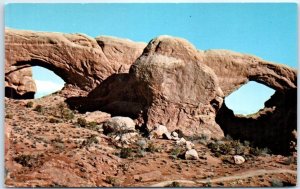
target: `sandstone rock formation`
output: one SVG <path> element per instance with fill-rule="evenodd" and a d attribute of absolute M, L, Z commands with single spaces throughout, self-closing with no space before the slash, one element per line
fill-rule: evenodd
<path fill-rule="evenodd" d="M 254 56 L 239 53 L 226 50 L 209 50 L 205 51 L 198 51 L 204 58 L 204 63 L 211 68 L 218 77 L 220 86 L 225 96 L 227 96 L 249 81 L 255 81 L 259 83 L 263 84 L 277 91 L 283 91 L 297 87 L 297 74 L 295 70 L 283 65 L 276 64 L 266 61 Z"/>
<path fill-rule="evenodd" d="M 229 134 L 231 136 L 236 139 L 252 141 L 256 146 L 263 147 L 268 147 L 274 153 L 288 154 L 290 151 L 290 142 L 297 142 L 297 140 L 293 133 L 294 130 L 297 130 L 297 89 L 291 89 L 284 92 L 277 91 L 269 100 L 265 102 L 265 108 L 253 115 L 248 116 L 234 115 L 233 111 L 227 108 L 225 104 L 223 104 L 220 110 L 217 114 L 216 119 L 217 122 L 221 127 L 225 134 Z"/>
<path fill-rule="evenodd" d="M 197 135 L 204 134 L 209 137 L 220 138 L 225 134 L 229 134 L 238 139 L 252 141 L 262 147 L 268 146 L 276 153 L 286 152 L 291 140 L 295 140 L 292 133 L 297 127 L 296 120 L 296 112 L 297 74 L 296 70 L 285 66 L 266 61 L 254 56 L 223 50 L 210 50 L 204 51 L 198 50 L 185 40 L 168 36 L 160 36 L 150 41 L 148 45 L 111 37 L 98 37 L 94 39 L 82 34 L 67 34 L 42 32 L 19 31 L 6 28 L 6 65 L 5 76 L 7 89 L 12 90 L 21 97 L 25 94 L 31 94 L 36 90 L 30 74 L 30 66 L 38 65 L 48 68 L 60 76 L 68 83 L 90 92 L 86 97 L 69 98 L 67 102 L 73 108 L 82 112 L 99 110 L 109 113 L 113 116 L 126 116 L 136 120 L 137 125 L 143 125 L 149 131 L 159 124 L 165 125 L 170 132 L 178 129 L 186 135 Z M 266 107 L 255 115 L 246 117 L 234 115 L 223 102 L 224 98 L 249 81 L 255 81 L 277 90 L 272 98 L 265 103 Z"/>
<path fill-rule="evenodd" d="M 129 67 L 142 52 L 146 44 L 142 43 L 138 43 L 128 40 L 120 39 L 112 37 L 98 37 L 95 39 L 82 34 L 68 34 L 49 32 L 37 32 L 16 30 L 7 28 L 5 30 L 5 65 L 6 63 L 5 75 L 6 87 L 14 89 L 17 94 L 22 95 L 27 92 L 31 93 L 35 91 L 33 81 L 28 78 L 21 76 L 30 74 L 29 66 L 42 66 L 54 72 L 64 80 L 68 84 L 72 84 L 86 90 L 91 90 L 113 73 L 117 73 L 128 72 Z M 28 69 L 25 72 L 24 68 Z"/>
<path fill-rule="evenodd" d="M 32 67 L 29 67 L 18 70 L 16 66 L 12 66 L 9 68 L 17 70 L 9 74 L 5 75 L 5 96 L 7 97 L 11 97 L 15 99 L 29 99 L 34 98 L 34 95 L 36 91 L 36 86 L 34 81 L 32 77 L 31 68 Z M 5 68 L 6 70 L 10 70 L 9 69 L 6 65 Z"/>
<path fill-rule="evenodd" d="M 285 66 L 272 63 L 253 56 L 222 50 L 215 50 L 203 51 L 197 50 L 185 40 L 165 36 L 161 36 L 151 41 L 140 56 L 131 67 L 129 74 L 116 74 L 111 76 L 90 92 L 87 98 L 68 99 L 70 104 L 82 111 L 98 109 L 119 115 L 125 115 L 135 118 L 142 117 L 148 129 L 154 128 L 156 123 L 166 125 L 169 131 L 180 129 L 187 135 L 203 134 L 219 138 L 223 136 L 223 131 L 237 139 L 253 141 L 263 147 L 269 147 L 277 153 L 279 148 L 286 150 L 290 139 L 289 134 L 296 126 L 295 109 L 283 100 L 290 98 L 296 100 L 295 96 L 290 96 L 288 91 L 297 89 L 297 74 L 295 70 Z M 226 111 L 226 106 L 223 102 L 223 99 L 248 81 L 255 81 L 275 89 L 279 95 L 277 100 L 282 101 L 285 108 L 272 100 L 266 105 L 266 109 L 275 106 L 277 110 L 271 112 L 271 116 L 259 116 L 252 121 L 248 118 L 239 118 L 249 120 L 237 125 L 237 117 L 230 110 Z M 276 132 L 272 132 L 272 125 L 267 122 L 276 122 Z M 294 112 L 283 118 L 283 114 L 288 111 Z M 285 130 L 285 137 L 281 137 L 280 129 Z M 252 132 L 244 132 L 248 128 L 247 124 Z M 274 121 L 282 118 L 282 122 Z M 281 139 L 274 143 L 279 137 Z M 254 129 L 259 127 L 262 129 Z"/>
<path fill-rule="evenodd" d="M 86 103 L 80 103 L 81 99 L 74 99 L 70 104 L 83 111 L 93 109 L 99 109 L 105 111 L 134 116 L 138 118 L 139 114 L 146 120 L 147 127 L 150 131 L 158 124 L 166 125 L 170 131 L 177 129 L 184 130 L 186 134 L 190 135 L 209 131 L 214 134 L 214 137 L 219 138 L 223 136 L 223 132 L 215 122 L 214 118 L 217 109 L 221 106 L 223 94 L 218 85 L 217 77 L 211 69 L 202 63 L 203 59 L 192 45 L 186 41 L 182 39 L 165 36 L 161 36 L 152 40 L 145 49 L 143 53 L 135 62 L 131 67 L 129 74 L 119 74 L 111 76 L 88 95 L 88 98 L 82 100 Z"/>

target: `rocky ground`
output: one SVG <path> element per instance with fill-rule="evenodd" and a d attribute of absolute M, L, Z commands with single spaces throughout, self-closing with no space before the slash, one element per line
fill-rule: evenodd
<path fill-rule="evenodd" d="M 285 156 L 272 154 L 266 149 L 253 148 L 249 142 L 234 141 L 228 137 L 223 140 L 217 141 L 205 136 L 186 137 L 181 135 L 180 131 L 174 134 L 154 131 L 149 134 L 140 129 L 125 132 L 121 129 L 117 132 L 107 130 L 107 123 L 112 119 L 109 114 L 102 112 L 97 112 L 81 114 L 69 109 L 64 102 L 65 98 L 80 95 L 80 90 L 65 90 L 36 100 L 21 100 L 5 99 L 6 114 L 5 119 L 5 167 L 6 171 L 5 184 L 9 187 L 98 187 L 125 186 L 140 187 L 157 186 L 161 187 L 168 186 L 172 187 L 189 186 L 197 187 L 204 186 L 236 187 L 249 186 L 292 186 L 296 184 L 296 156 Z M 196 150 L 196 156 L 186 156 L 188 150 Z M 242 160 L 235 160 L 234 155 L 241 155 Z M 191 142 L 185 142 L 182 137 Z M 135 119 L 134 125 L 139 122 Z"/>

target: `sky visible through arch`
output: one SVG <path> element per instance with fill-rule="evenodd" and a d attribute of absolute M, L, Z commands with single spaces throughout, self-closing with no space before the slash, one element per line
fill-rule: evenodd
<path fill-rule="evenodd" d="M 107 35 L 130 39 L 136 41 L 148 42 L 153 38 L 160 35 L 168 35 L 185 38 L 196 46 L 196 48 L 203 50 L 210 49 L 226 49 L 249 54 L 253 54 L 266 60 L 288 65 L 297 69 L 297 5 L 293 3 L 202 3 L 193 4 L 191 3 L 164 4 L 160 3 L 156 4 L 147 4 L 143 3 L 135 4 L 62 4 L 19 4 L 7 4 L 5 7 L 5 26 L 17 29 L 71 33 L 84 33 L 93 37 L 101 35 Z M 239 107 L 234 113 L 240 113 L 247 114 L 262 108 L 263 104 L 257 101 L 264 101 L 268 99 L 273 92 L 265 87 L 250 84 L 252 86 L 244 92 L 241 89 L 232 94 L 233 97 L 226 98 L 226 104 L 230 107 Z M 33 69 L 34 78 L 39 81 L 49 81 L 53 83 L 63 85 L 62 81 L 50 75 L 42 69 L 37 67 Z M 241 98 L 244 96 L 250 97 L 255 95 L 258 99 L 255 103 Z M 41 95 L 40 91 L 37 95 Z"/>

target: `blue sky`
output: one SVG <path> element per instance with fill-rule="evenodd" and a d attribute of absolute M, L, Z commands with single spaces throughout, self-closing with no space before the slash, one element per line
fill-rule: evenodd
<path fill-rule="evenodd" d="M 132 39 L 130 40 L 147 42 L 159 35 L 170 35 L 184 38 L 191 42 L 199 49 L 227 49 L 239 52 L 256 55 L 266 60 L 272 61 L 288 65 L 297 69 L 297 4 L 293 3 L 240 3 L 222 4 L 212 3 L 184 4 L 180 3 L 174 4 L 147 4 L 143 3 L 137 4 L 107 4 L 7 4 L 5 8 L 5 25 L 11 28 L 44 31 L 50 31 L 72 33 L 84 33 L 93 37 L 101 35 L 108 35 Z M 237 113 L 252 113 L 264 105 L 257 102 L 248 103 L 245 99 L 238 100 L 230 96 L 230 98 L 226 99 L 226 104 L 230 107 L 234 106 L 238 108 Z M 257 91 L 260 91 L 259 99 L 264 102 L 274 91 L 266 90 L 259 85 L 253 85 L 245 92 L 236 91 L 232 96 L 237 95 L 238 99 L 245 95 L 249 97 L 257 95 Z M 59 84 L 57 79 L 44 73 L 41 69 L 34 69 L 34 77 L 38 80 L 44 80 L 49 79 Z"/>

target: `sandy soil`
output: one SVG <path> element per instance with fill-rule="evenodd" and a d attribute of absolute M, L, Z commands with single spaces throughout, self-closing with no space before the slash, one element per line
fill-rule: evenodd
<path fill-rule="evenodd" d="M 287 186 L 296 184 L 296 161 L 288 161 L 289 157 L 273 154 L 253 156 L 248 157 L 245 163 L 238 165 L 227 161 L 223 161 L 221 157 L 216 157 L 205 144 L 194 141 L 195 147 L 199 155 L 199 160 L 185 160 L 172 155 L 176 146 L 175 141 L 162 139 L 146 140 L 154 145 L 154 150 L 150 151 L 145 150 L 140 154 L 136 152 L 125 158 L 119 157 L 122 146 L 108 136 L 104 135 L 100 129 L 79 127 L 76 119 L 87 115 L 74 112 L 74 118 L 63 118 L 60 111 L 66 107 L 63 103 L 66 97 L 76 95 L 76 93 L 66 93 L 62 92 L 38 99 L 32 100 L 19 100 L 5 99 L 6 114 L 5 121 L 5 178 L 5 184 L 10 187 L 60 187 L 91 187 L 130 186 L 134 187 L 165 186 L 192 186 L 196 187 L 205 186 L 237 187 L 246 186 L 274 186 L 282 185 Z M 136 145 L 129 145 L 126 147 L 134 149 Z M 33 102 L 32 108 L 28 103 Z M 41 105 L 40 111 L 36 106 Z M 143 136 L 138 136 L 143 140 Z"/>

